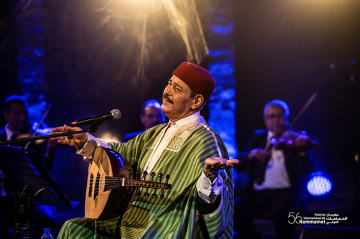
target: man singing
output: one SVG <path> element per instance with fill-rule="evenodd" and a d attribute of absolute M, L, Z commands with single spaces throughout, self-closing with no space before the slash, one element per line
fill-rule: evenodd
<path fill-rule="evenodd" d="M 167 190 L 164 199 L 140 196 L 133 204 L 128 212 L 115 218 L 104 221 L 84 218 L 70 220 L 65 223 L 58 238 L 91 238 L 95 237 L 128 238 L 232 238 L 233 228 L 233 180 L 230 168 L 239 161 L 235 159 L 228 160 L 228 155 L 224 143 L 217 133 L 207 124 L 199 112 L 210 98 L 215 87 L 215 81 L 208 71 L 192 63 L 183 62 L 174 72 L 163 92 L 163 100 L 161 109 L 169 119 L 168 123 L 156 126 L 142 133 L 127 143 L 108 143 L 89 134 L 74 134 L 75 143 L 79 149 L 77 153 L 84 156 L 86 160 L 90 160 L 96 147 L 109 147 L 116 151 L 137 170 L 151 172 L 160 172 L 171 175 L 169 182 L 172 186 L 171 190 Z M 52 129 L 55 134 L 67 131 L 78 131 L 82 129 L 65 126 Z M 59 137 L 58 142 L 63 144 L 74 145 L 67 137 Z M 146 189 L 142 189 L 143 195 Z"/>

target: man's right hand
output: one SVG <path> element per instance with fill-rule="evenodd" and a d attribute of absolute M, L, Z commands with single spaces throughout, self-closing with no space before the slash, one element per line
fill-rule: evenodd
<path fill-rule="evenodd" d="M 257 149 L 252 149 L 249 154 L 248 156 L 251 158 L 255 158 L 259 160 L 259 161 L 263 163 L 266 159 L 268 155 L 266 150 L 265 150 L 261 148 L 255 148 Z"/>
<path fill-rule="evenodd" d="M 53 140 L 57 140 L 57 142 L 61 144 L 65 144 L 77 147 L 81 149 L 83 147 L 87 140 L 87 134 L 83 133 L 78 133 L 80 134 L 74 134 L 72 135 L 76 144 L 76 146 L 74 144 L 68 137 L 69 136 L 64 136 L 53 138 L 51 139 Z M 72 127 L 65 125 L 64 126 L 58 127 L 53 128 L 51 134 L 50 132 L 51 135 L 63 133 L 68 132 L 82 131 L 82 129 L 78 127 Z"/>

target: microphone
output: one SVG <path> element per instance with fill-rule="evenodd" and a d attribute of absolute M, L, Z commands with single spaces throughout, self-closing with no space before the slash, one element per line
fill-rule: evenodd
<path fill-rule="evenodd" d="M 112 111 L 98 115 L 94 116 L 91 116 L 86 118 L 80 119 L 70 123 L 70 126 L 73 127 L 77 127 L 87 125 L 91 125 L 95 123 L 98 124 L 102 123 L 105 121 L 109 120 L 118 119 L 121 117 L 121 113 L 120 110 L 116 109 L 113 109 Z"/>

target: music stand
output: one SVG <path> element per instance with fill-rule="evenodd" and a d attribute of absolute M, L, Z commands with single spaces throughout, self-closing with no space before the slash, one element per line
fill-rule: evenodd
<path fill-rule="evenodd" d="M 25 200 L 26 204 L 25 210 L 26 218 L 26 222 L 25 226 L 20 228 L 20 225 L 15 225 L 15 238 L 17 238 L 17 234 L 24 230 L 25 232 L 24 238 L 32 238 L 32 218 L 31 213 L 32 205 L 36 200 L 36 203 L 61 208 L 69 208 L 73 209 L 80 203 L 69 201 L 65 194 L 64 194 L 40 159 L 38 158 L 33 150 L 27 150 L 17 147 L 0 145 L 0 168 L 8 179 L 12 182 L 18 192 L 21 192 L 19 196 Z"/>

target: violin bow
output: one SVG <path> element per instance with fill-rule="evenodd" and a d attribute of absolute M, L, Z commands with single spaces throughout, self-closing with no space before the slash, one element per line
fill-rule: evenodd
<path fill-rule="evenodd" d="M 35 134 L 42 123 L 44 119 L 48 113 L 51 107 L 51 104 L 48 104 L 46 109 L 41 118 L 38 122 L 38 123 L 30 138 L 32 138 Z M 26 149 L 27 149 L 28 145 L 29 147 L 30 141 L 28 141 L 23 148 Z"/>
<path fill-rule="evenodd" d="M 307 109 L 312 103 L 314 101 L 318 94 L 319 93 L 315 92 L 313 94 L 308 100 L 301 110 L 296 116 L 291 123 L 288 128 L 290 128 L 290 129 L 296 124 L 299 119 Z"/>

